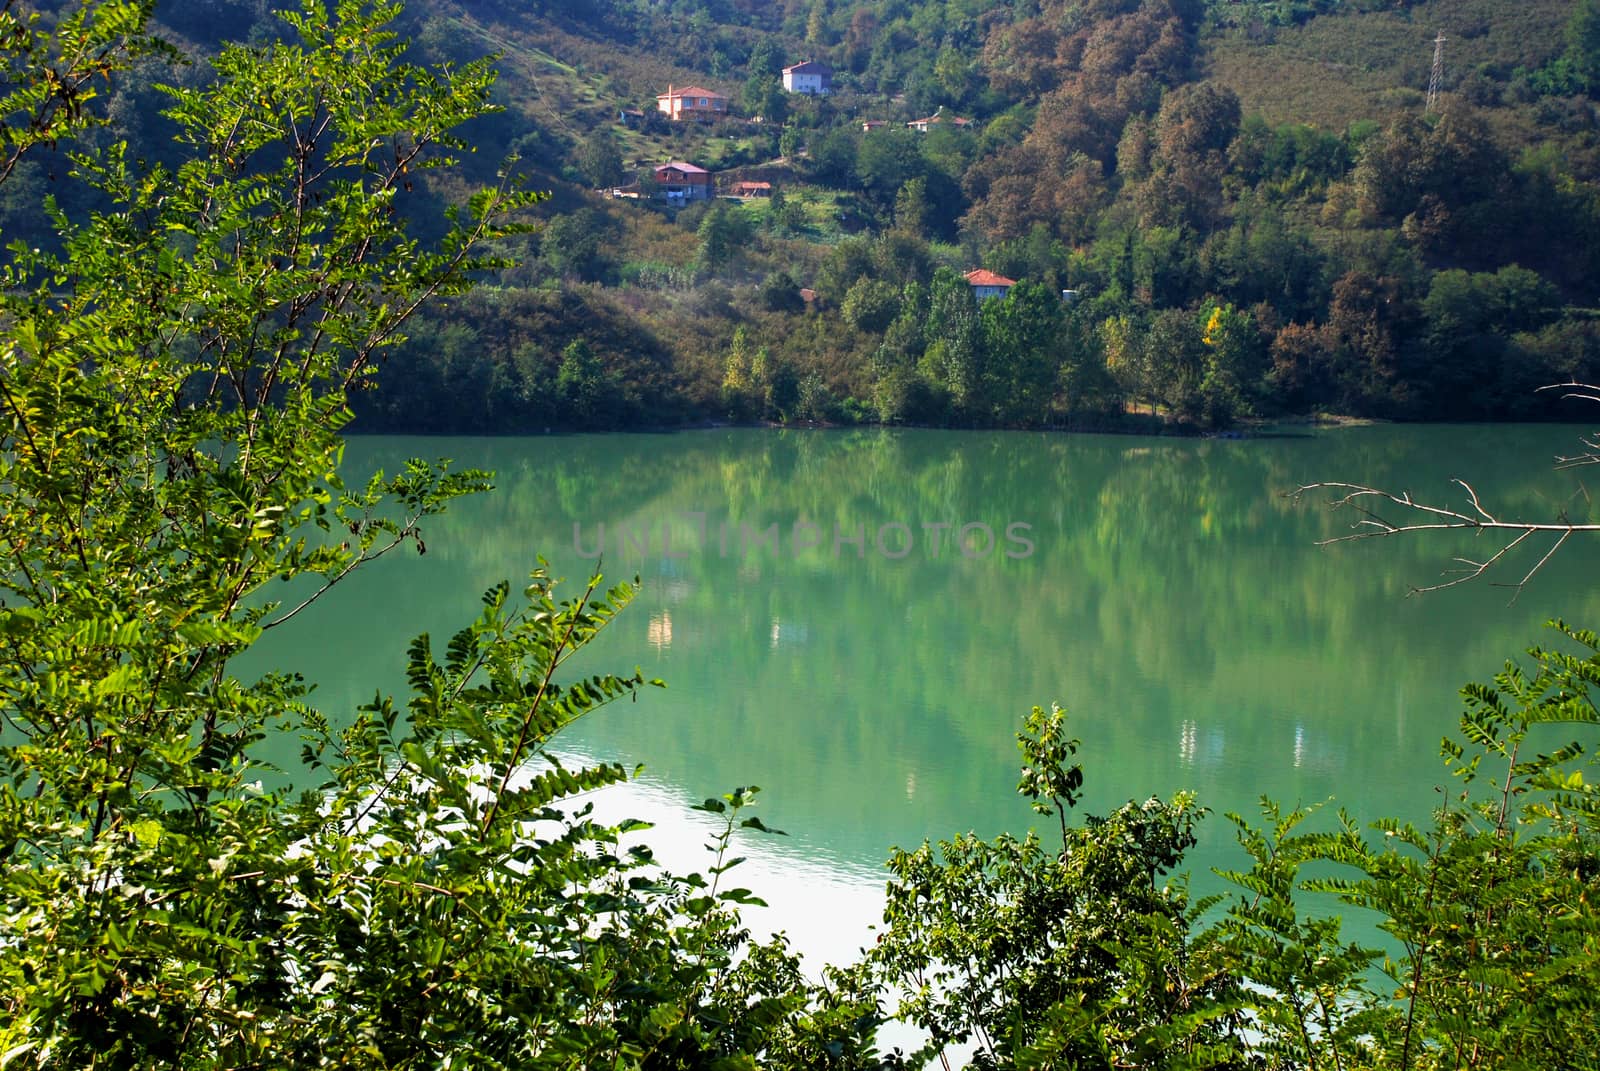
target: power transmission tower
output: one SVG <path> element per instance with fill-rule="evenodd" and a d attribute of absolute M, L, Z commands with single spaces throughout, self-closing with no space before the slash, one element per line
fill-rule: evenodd
<path fill-rule="evenodd" d="M 1435 47 L 1432 68 L 1428 90 L 1426 107 L 1429 114 L 1435 110 L 1442 83 L 1443 73 L 1445 34 L 1440 30 L 1434 42 Z"/>

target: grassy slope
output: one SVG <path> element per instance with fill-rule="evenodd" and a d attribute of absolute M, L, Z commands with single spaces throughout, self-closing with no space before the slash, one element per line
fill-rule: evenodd
<path fill-rule="evenodd" d="M 699 84 L 736 97 L 740 87 L 699 72 L 667 64 L 651 49 L 585 35 L 549 19 L 531 19 L 518 25 L 487 21 L 462 7 L 447 3 L 428 3 L 430 21 L 436 20 L 461 42 L 463 54 L 493 52 L 497 57 L 506 104 L 559 138 L 579 139 L 599 127 L 608 127 L 616 134 L 625 163 L 653 162 L 702 152 L 698 130 L 661 137 L 626 128 L 615 122 L 619 108 L 654 109 L 654 96 L 670 85 Z"/>
<path fill-rule="evenodd" d="M 1446 88 L 1483 66 L 1496 68 L 1504 75 L 1517 66 L 1535 67 L 1560 51 L 1563 27 L 1572 7 L 1570 0 L 1426 0 L 1410 9 L 1318 17 L 1301 26 L 1266 30 L 1254 40 L 1243 30 L 1230 31 L 1209 43 L 1206 74 L 1236 91 L 1247 113 L 1259 113 L 1273 122 L 1304 122 L 1339 131 L 1353 121 L 1421 101 L 1431 71 L 1434 36 L 1441 30 L 1446 34 Z"/>

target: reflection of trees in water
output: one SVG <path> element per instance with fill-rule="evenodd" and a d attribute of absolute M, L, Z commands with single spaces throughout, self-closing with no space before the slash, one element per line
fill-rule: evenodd
<path fill-rule="evenodd" d="M 1510 611 L 1501 592 L 1483 587 L 1405 601 L 1407 585 L 1434 575 L 1449 554 L 1429 542 L 1319 551 L 1312 544 L 1338 531 L 1343 519 L 1278 494 L 1310 479 L 1337 475 L 1429 487 L 1470 468 L 1484 492 L 1531 511 L 1567 481 L 1529 481 L 1525 458 L 1564 447 L 1562 429 L 1378 428 L 1250 442 L 869 430 L 838 432 L 725 431 L 658 436 L 356 442 L 350 464 L 393 450 L 447 455 L 498 470 L 498 491 L 443 517 L 429 534 L 427 569 L 412 590 L 362 589 L 367 611 L 381 598 L 394 652 L 424 623 L 466 620 L 466 594 L 524 569 L 541 550 L 570 576 L 589 568 L 572 553 L 572 522 L 690 527 L 683 513 L 705 511 L 708 523 L 843 526 L 936 522 L 1032 523 L 1036 553 L 1025 560 L 915 554 L 901 562 L 822 549 L 794 561 L 786 533 L 779 553 L 722 558 L 713 547 L 683 560 L 607 560 L 610 575 L 643 574 L 641 601 L 589 657 L 611 665 L 620 655 L 669 680 L 669 691 L 583 727 L 585 740 L 638 760 L 700 794 L 755 780 L 770 790 L 775 810 L 822 837 L 860 843 L 1011 823 L 1012 727 L 1030 704 L 1057 699 L 1071 710 L 1088 755 L 1091 797 L 1108 802 L 1193 784 L 1215 805 L 1245 807 L 1260 792 L 1312 800 L 1430 759 L 1434 740 L 1453 720 L 1455 687 L 1488 673 L 1552 614 L 1593 621 L 1594 598 L 1572 582 L 1591 558 L 1579 548 Z"/>

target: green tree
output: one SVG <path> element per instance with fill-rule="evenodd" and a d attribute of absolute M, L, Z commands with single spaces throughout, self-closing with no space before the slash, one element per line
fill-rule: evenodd
<path fill-rule="evenodd" d="M 827 45 L 829 5 L 828 0 L 813 0 L 806 24 L 806 43 L 813 45 Z"/>
<path fill-rule="evenodd" d="M 864 277 L 853 284 L 845 296 L 841 309 L 843 317 L 851 326 L 860 331 L 878 333 L 886 330 L 900 312 L 901 296 L 899 289 L 894 285 L 876 278 Z"/>
<path fill-rule="evenodd" d="M 920 176 L 906 182 L 895 195 L 893 217 L 895 229 L 919 238 L 926 237 L 929 208 L 926 180 Z"/>
<path fill-rule="evenodd" d="M 603 427 L 607 425 L 612 396 L 615 390 L 612 380 L 587 342 L 579 338 L 570 343 L 564 350 L 555 381 L 562 421 L 583 428 Z"/>
<path fill-rule="evenodd" d="M 623 160 L 615 138 L 607 127 L 598 127 L 579 142 L 573 161 L 585 181 L 592 187 L 599 188 L 614 186 L 620 184 L 625 176 Z"/>
<path fill-rule="evenodd" d="M 730 908 L 748 894 L 721 887 L 729 836 L 747 826 L 748 791 L 707 802 L 726 822 L 709 877 L 674 878 L 649 867 L 649 854 L 563 800 L 626 777 L 618 766 L 565 767 L 544 749 L 561 727 L 649 684 L 638 675 L 574 677 L 566 664 L 629 600 L 626 586 L 560 600 L 550 576 L 536 569 L 518 599 L 504 583 L 486 591 L 478 619 L 440 646 L 422 635 L 407 652 L 408 699 L 375 698 L 359 711 L 318 711 L 293 673 L 242 676 L 238 659 L 267 631 L 300 626 L 300 612 L 372 558 L 423 543 L 423 525 L 453 496 L 487 488 L 489 475 L 418 462 L 352 489 L 337 474 L 348 399 L 426 300 L 465 291 L 488 245 L 527 229 L 517 218 L 533 199 L 506 183 L 474 195 L 430 248 L 404 230 L 413 176 L 450 163 L 458 126 L 483 112 L 493 72 L 481 62 L 442 72 L 408 64 L 389 27 L 397 10 L 309 4 L 286 17 L 298 40 L 261 49 L 225 47 L 199 85 L 170 91 L 183 164 L 141 172 L 123 144 L 77 157 L 77 171 L 102 200 L 82 222 L 55 214 L 64 252 L 17 254 L 0 278 L 0 543 L 8 549 L 0 616 L 0 888 L 0 1053 L 38 1067 L 396 1066 L 585 1066 L 664 1059 L 688 1067 L 739 1054 L 785 1052 L 799 1065 L 876 1020 L 870 1003 L 839 993 L 825 1014 L 840 1025 L 819 1031 L 794 959 L 773 945 L 733 963 L 744 943 Z M 254 756 L 264 734 L 293 734 L 307 745 L 296 770 L 271 770 Z"/>
<path fill-rule="evenodd" d="M 1098 327 L 1099 341 L 1104 350 L 1106 367 L 1129 402 L 1150 404 L 1153 412 L 1157 400 L 1155 375 L 1140 329 L 1128 315 L 1107 317 Z"/>
<path fill-rule="evenodd" d="M 1165 309 L 1152 316 L 1142 340 L 1144 367 L 1155 398 L 1181 419 L 1192 421 L 1202 416 L 1203 404 L 1202 384 L 1205 376 L 1208 356 L 1202 337 L 1202 330 L 1193 313 L 1182 309 Z"/>
<path fill-rule="evenodd" d="M 784 53 L 782 44 L 775 38 L 769 35 L 761 38 L 751 51 L 747 66 L 750 75 L 774 78 L 780 74 L 784 65 Z"/>
<path fill-rule="evenodd" d="M 749 225 L 743 214 L 732 209 L 725 202 L 714 202 L 706 212 L 697 229 L 698 247 L 697 268 L 702 275 L 711 275 L 726 270 L 738 257 L 742 244 L 749 236 Z"/>
<path fill-rule="evenodd" d="M 787 116 L 787 96 L 778 79 L 770 75 L 752 74 L 745 84 L 741 96 L 741 103 L 747 114 L 753 117 L 758 116 L 768 123 L 782 124 Z"/>
<path fill-rule="evenodd" d="M 1059 296 L 1041 284 L 1023 281 L 1012 287 L 1003 299 L 984 301 L 980 316 L 983 339 L 985 392 L 995 418 L 1003 423 L 1033 425 L 1046 421 L 1054 399 L 1062 357 L 1061 346 L 1064 333 L 1064 312 Z"/>
<path fill-rule="evenodd" d="M 807 161 L 807 169 L 819 183 L 839 187 L 849 187 L 856 179 L 859 151 L 862 141 L 858 133 L 842 128 L 837 128 L 812 141 Z"/>
<path fill-rule="evenodd" d="M 1207 427 L 1225 427 L 1253 411 L 1253 400 L 1258 394 L 1265 363 L 1265 347 L 1252 319 L 1229 304 L 1212 302 L 1202 306 L 1199 314 L 1202 321 L 1201 341 L 1205 348 L 1205 364 L 1200 389 L 1202 410 L 1200 419 Z"/>
<path fill-rule="evenodd" d="M 161 47 L 145 30 L 152 6 L 148 0 L 104 0 L 65 7 L 47 21 L 40 12 L 9 3 L 0 8 L 0 57 L 4 73 L 0 90 L 0 182 L 9 178 L 21 157 L 40 146 L 51 146 L 68 139 L 99 119 L 91 107 L 99 93 L 98 77 L 103 85 L 112 75 L 126 69 L 136 58 Z"/>
<path fill-rule="evenodd" d="M 616 266 L 606 250 L 616 231 L 615 224 L 607 216 L 591 207 L 583 207 L 572 213 L 555 216 L 545 224 L 539 240 L 540 258 L 551 271 L 561 276 L 583 281 L 601 281 L 612 275 Z"/>
<path fill-rule="evenodd" d="M 1070 760 L 1079 743 L 1066 738 L 1062 711 L 1035 708 L 1018 739 L 1025 760 L 1018 790 L 1034 800 L 1040 814 L 1059 818 L 1060 849 L 1049 848 L 1038 834 L 985 841 L 971 835 L 892 854 L 885 932 L 869 955 L 870 967 L 888 987 L 903 994 L 897 1014 L 928 1032 L 929 1041 L 911 1057 L 915 1067 L 939 1058 L 953 1043 L 971 1042 L 974 1067 L 1225 1066 L 1244 1057 L 1241 979 L 1220 968 L 1219 956 L 1191 939 L 1197 929 L 1184 882 L 1167 876 L 1195 842 L 1194 829 L 1204 813 L 1189 795 L 1125 805 L 1109 815 L 1069 825 L 1068 812 L 1077 802 L 1084 775 Z"/>
<path fill-rule="evenodd" d="M 861 187 L 882 207 L 891 207 L 896 195 L 905 183 L 922 174 L 924 167 L 920 146 L 914 133 L 903 130 L 879 130 L 861 140 L 855 159 L 855 176 Z"/>
<path fill-rule="evenodd" d="M 984 371 L 983 336 L 980 326 L 978 309 L 967 281 L 952 269 L 942 268 L 936 272 L 930 285 L 930 308 L 927 328 L 932 376 L 943 384 L 958 410 L 971 406 L 981 395 L 981 384 Z"/>
<path fill-rule="evenodd" d="M 1600 4 L 1593 0 L 1578 0 L 1569 18 L 1565 32 L 1567 45 L 1565 58 L 1586 87 L 1592 92 L 1600 83 Z"/>
<path fill-rule="evenodd" d="M 737 420 L 751 420 L 761 415 L 763 381 L 767 356 L 765 349 L 752 354 L 747 329 L 742 325 L 735 329 L 724 364 L 724 375 L 721 386 L 722 408 L 729 418 Z"/>

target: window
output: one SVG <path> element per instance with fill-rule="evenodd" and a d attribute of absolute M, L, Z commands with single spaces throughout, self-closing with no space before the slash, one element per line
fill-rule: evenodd
<path fill-rule="evenodd" d="M 704 108 L 708 106 L 708 99 L 703 97 L 699 98 L 698 105 L 699 107 Z"/>

